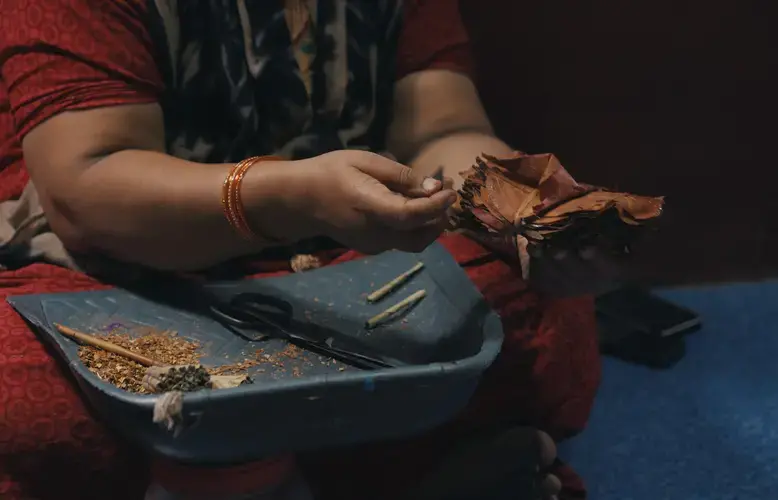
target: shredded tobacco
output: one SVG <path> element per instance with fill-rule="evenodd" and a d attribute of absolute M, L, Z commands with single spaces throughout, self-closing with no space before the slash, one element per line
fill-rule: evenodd
<path fill-rule="evenodd" d="M 112 333 L 99 336 L 105 340 L 167 365 L 200 365 L 199 343 L 178 336 L 174 333 L 162 332 L 135 337 L 127 334 Z M 82 346 L 79 350 L 79 357 L 89 370 L 100 378 L 126 391 L 144 394 L 149 392 L 143 387 L 143 380 L 147 367 L 125 357 L 90 346 Z M 206 368 L 209 375 L 223 375 L 242 374 L 251 368 L 262 365 L 269 365 L 279 368 L 284 368 L 284 360 L 297 359 L 303 351 L 294 345 L 289 345 L 273 355 L 265 353 L 263 349 L 256 350 L 253 356 L 235 363 Z M 298 367 L 292 367 L 292 377 L 299 377 L 303 374 Z"/>
<path fill-rule="evenodd" d="M 209 369 L 209 374 L 216 375 L 235 374 L 244 372 L 248 369 L 256 366 L 268 364 L 280 368 L 284 368 L 284 359 L 296 359 L 303 351 L 295 345 L 288 345 L 282 350 L 272 355 L 265 353 L 263 349 L 256 350 L 253 358 L 248 358 L 236 363 L 230 364 L 222 365 Z M 301 375 L 300 371 L 293 369 L 293 376 L 297 377 Z"/>
<path fill-rule="evenodd" d="M 100 336 L 105 340 L 165 364 L 174 365 L 192 365 L 199 364 L 199 343 L 188 340 L 169 332 L 162 332 L 135 337 L 125 334 L 112 333 Z M 142 384 L 143 379 L 146 369 L 143 365 L 117 354 L 112 353 L 90 346 L 82 346 L 79 350 L 79 357 L 89 370 L 103 380 L 127 391 L 139 393 L 147 393 Z"/>

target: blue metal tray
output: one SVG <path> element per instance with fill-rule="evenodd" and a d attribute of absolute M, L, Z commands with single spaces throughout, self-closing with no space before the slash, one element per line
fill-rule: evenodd
<path fill-rule="evenodd" d="M 406 363 L 402 367 L 368 371 L 358 370 L 309 352 L 276 368 L 248 369 L 255 383 L 227 390 L 206 390 L 185 394 L 183 409 L 184 430 L 175 436 L 152 422 L 152 409 L 157 396 L 129 393 L 99 379 L 79 361 L 77 344 L 53 330 L 53 322 L 86 332 L 97 333 L 122 326 L 130 333 L 144 327 L 176 331 L 180 335 L 200 342 L 204 366 L 233 364 L 260 349 L 271 355 L 287 346 L 282 340 L 252 342 L 238 336 L 214 321 L 172 301 L 161 302 L 126 290 L 15 296 L 7 300 L 67 362 L 87 399 L 108 425 L 151 452 L 187 463 L 219 464 L 249 461 L 276 454 L 406 436 L 422 432 L 453 418 L 468 402 L 484 370 L 491 364 L 499 352 L 503 336 L 500 320 L 451 256 L 437 243 L 420 254 L 393 252 L 290 276 L 206 285 L 212 293 L 225 297 L 248 290 L 286 299 L 293 306 L 295 319 L 320 325 Z M 427 297 L 403 318 L 372 330 L 364 330 L 365 320 L 421 288 L 427 290 Z M 376 304 L 367 304 L 365 296 L 422 260 L 426 267 L 391 295 Z"/>

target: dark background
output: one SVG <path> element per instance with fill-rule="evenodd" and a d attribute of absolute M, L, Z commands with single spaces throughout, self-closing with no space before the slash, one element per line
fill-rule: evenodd
<path fill-rule="evenodd" d="M 771 147 L 776 134 L 774 94 L 778 88 L 774 75 L 778 52 L 774 34 L 768 39 L 768 3 L 751 0 L 664 0 L 615 2 L 611 0 L 529 2 L 523 0 L 462 0 L 462 14 L 474 41 L 483 99 L 501 136 L 518 148 L 529 152 L 554 152 L 573 175 L 583 181 L 644 194 L 666 195 L 667 209 L 659 232 L 639 248 L 635 263 L 639 278 L 656 284 L 751 279 L 778 275 L 778 175 Z"/>

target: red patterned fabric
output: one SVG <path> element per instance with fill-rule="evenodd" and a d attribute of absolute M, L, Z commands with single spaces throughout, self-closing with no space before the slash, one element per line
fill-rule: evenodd
<path fill-rule="evenodd" d="M 561 439 L 584 428 L 600 377 L 591 299 L 545 300 L 526 290 L 517 271 L 499 260 L 466 267 L 466 272 L 503 319 L 506 336 L 503 352 L 485 378 L 470 406 L 458 421 L 426 437 L 387 446 L 370 446 L 347 453 L 329 453 L 306 471 L 331 500 L 364 500 L 364 491 L 383 491 L 391 498 L 401 488 L 413 483 L 459 431 L 509 421 L 534 425 Z M 68 375 L 4 300 L 8 295 L 95 289 L 102 286 L 82 274 L 40 263 L 18 271 L 0 273 L 0 498 L 59 499 L 64 492 L 82 499 L 123 498 L 138 498 L 146 484 L 147 461 L 97 423 L 89 412 Z M 461 236 L 451 236 L 440 240 L 461 264 L 489 254 L 484 248 Z M 581 494 L 581 484 L 570 471 L 562 470 L 571 499 Z M 334 260 L 340 262 L 360 257 L 352 251 Z"/>
<path fill-rule="evenodd" d="M 423 439 L 328 456 L 310 471 L 317 484 L 339 500 L 364 500 L 364 491 L 390 491 L 413 481 L 455 433 L 494 422 L 511 420 L 535 425 L 561 438 L 584 427 L 599 379 L 599 362 L 595 339 L 592 304 L 589 299 L 545 300 L 526 290 L 515 270 L 498 260 L 467 267 L 467 273 L 504 320 L 506 340 L 501 357 L 488 374 L 469 409 L 458 422 Z M 0 499 L 140 498 L 147 483 L 147 460 L 94 420 L 71 379 L 4 300 L 8 295 L 94 289 L 102 286 L 79 273 L 41 263 L 13 272 L 0 273 Z M 27 181 L 19 142 L 28 131 L 49 118 L 64 111 L 119 104 L 153 102 L 162 88 L 144 22 L 145 0 L 48 0 L 44 2 L 0 0 L 0 201 L 19 194 Z M 450 0 L 416 0 L 410 3 L 399 51 L 399 76 L 427 67 L 469 72 L 472 68 L 466 34 L 458 18 L 457 2 Z M 486 255 L 486 250 L 461 236 L 444 239 L 444 243 L 461 263 Z M 579 486 L 573 475 L 561 471 L 572 490 Z M 341 256 L 338 261 L 359 257 L 353 253 Z M 370 490 L 354 488 L 370 481 Z"/>
<path fill-rule="evenodd" d="M 18 195 L 28 180 L 23 165 L 20 141 L 34 127 L 58 113 L 112 105 L 155 102 L 162 87 L 161 81 L 154 58 L 154 48 L 144 24 L 147 12 L 145 0 L 123 0 L 107 2 L 96 0 L 48 0 L 44 2 L 30 2 L 26 0 L 1 0 L 0 5 L 3 14 L 0 18 L 0 201 Z"/>
<path fill-rule="evenodd" d="M 99 284 L 84 275 L 54 266 L 38 264 L 13 272 L 0 273 L 0 498 L 11 500 L 72 498 L 101 500 L 107 498 L 138 499 L 142 497 L 147 480 L 147 469 L 144 459 L 118 440 L 95 420 L 77 391 L 75 384 L 5 300 L 8 295 L 48 292 L 60 292 L 102 288 Z"/>

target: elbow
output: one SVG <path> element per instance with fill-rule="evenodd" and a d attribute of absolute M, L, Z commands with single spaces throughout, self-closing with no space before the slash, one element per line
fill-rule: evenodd
<path fill-rule="evenodd" d="M 95 234 L 89 231 L 89 227 L 86 222 L 87 218 L 80 214 L 79 204 L 69 202 L 67 195 L 50 195 L 45 192 L 39 192 L 41 206 L 46 217 L 47 222 L 51 230 L 62 242 L 65 248 L 72 252 L 84 253 L 98 247 Z"/>
<path fill-rule="evenodd" d="M 88 199 L 70 203 L 66 197 L 61 195 L 55 198 L 41 196 L 41 203 L 50 229 L 60 240 L 68 252 L 84 255 L 101 255 L 117 261 L 129 263 L 160 272 L 197 272 L 211 266 L 213 262 L 209 255 L 200 255 L 196 252 L 160 251 L 164 245 L 150 244 L 148 239 L 119 237 L 114 232 L 106 230 L 104 225 L 94 220 L 94 215 L 88 212 Z"/>
<path fill-rule="evenodd" d="M 124 261 L 128 260 L 125 254 L 131 249 L 126 245 L 119 245 L 100 225 L 95 223 L 93 211 L 89 208 L 91 204 L 88 197 L 78 195 L 78 189 L 75 185 L 68 188 L 59 190 L 54 194 L 49 194 L 44 191 L 39 194 L 42 207 L 50 229 L 59 239 L 69 252 L 83 255 L 98 254 L 109 256 Z"/>
<path fill-rule="evenodd" d="M 73 156 L 65 155 L 56 158 L 44 157 L 31 153 L 25 155 L 29 172 L 37 192 L 37 197 L 50 229 L 62 242 L 66 249 L 73 252 L 84 253 L 100 247 L 100 233 L 96 230 L 94 213 L 96 204 L 94 198 L 100 186 L 88 181 L 89 177 L 83 174 L 104 157 L 79 155 L 72 160 Z"/>

